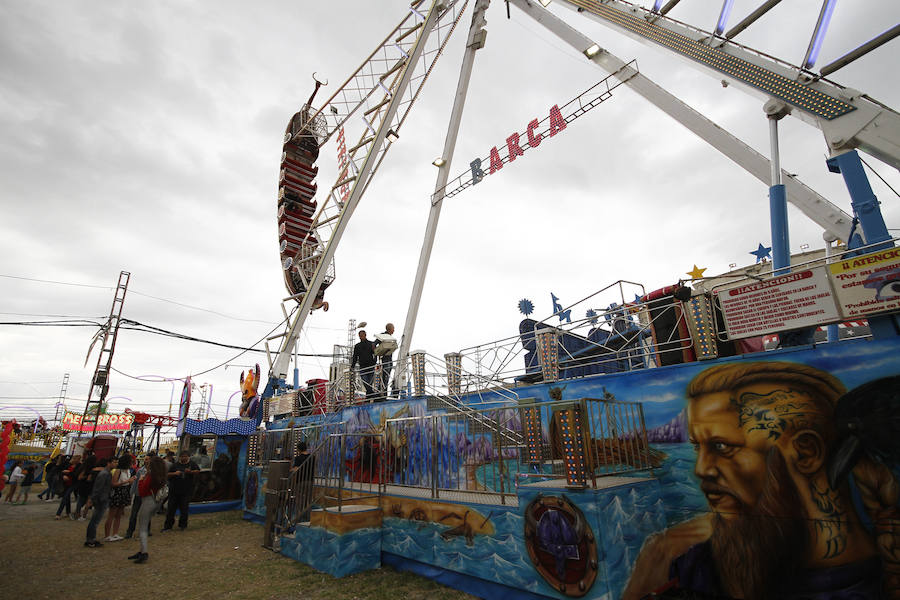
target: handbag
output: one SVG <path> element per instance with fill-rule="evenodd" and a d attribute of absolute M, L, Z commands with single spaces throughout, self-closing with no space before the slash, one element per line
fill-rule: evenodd
<path fill-rule="evenodd" d="M 157 504 L 161 504 L 163 502 L 167 499 L 169 493 L 168 484 L 164 482 L 164 485 L 156 491 L 153 495 L 154 500 Z"/>

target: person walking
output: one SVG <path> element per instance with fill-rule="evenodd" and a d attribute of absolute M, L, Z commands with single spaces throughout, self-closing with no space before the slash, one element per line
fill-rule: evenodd
<path fill-rule="evenodd" d="M 14 495 L 17 490 L 19 484 L 24 478 L 24 472 L 22 468 L 23 462 L 22 460 L 16 460 L 8 480 L 9 486 L 5 502 L 12 504 Z"/>
<path fill-rule="evenodd" d="M 124 454 L 119 458 L 116 469 L 111 472 L 112 480 L 112 491 L 110 499 L 110 509 L 105 525 L 105 541 L 110 542 L 126 539 L 118 535 L 121 518 L 124 513 L 125 506 L 129 505 L 131 498 L 130 491 L 131 485 L 135 478 L 131 473 L 132 459 L 131 454 Z"/>
<path fill-rule="evenodd" d="M 65 465 L 65 458 L 61 470 L 61 477 L 64 488 L 59 504 L 55 519 L 60 520 L 63 509 L 65 507 L 67 517 L 72 517 L 71 510 L 71 496 L 76 490 L 76 480 L 81 463 L 81 455 L 74 455 L 69 463 Z"/>
<path fill-rule="evenodd" d="M 104 458 L 99 461 L 100 470 L 96 475 L 94 479 L 87 505 L 88 508 L 93 507 L 93 513 L 87 527 L 85 546 L 94 548 L 102 546 L 100 542 L 96 540 L 96 534 L 97 528 L 104 514 L 109 506 L 112 482 L 108 459 Z"/>
<path fill-rule="evenodd" d="M 34 479 L 35 465 L 28 465 L 24 471 L 24 477 L 21 482 L 19 488 L 14 504 L 26 504 Z M 17 501 L 24 495 L 24 499 L 20 502 Z"/>
<path fill-rule="evenodd" d="M 47 488 L 37 495 L 37 498 L 49 502 L 53 500 L 60 471 L 59 471 L 61 455 L 59 455 L 47 462 L 44 468 L 44 478 Z"/>
<path fill-rule="evenodd" d="M 151 450 L 145 455 L 142 466 L 137 470 L 134 480 L 131 485 L 131 495 L 133 498 L 129 521 L 125 536 L 125 539 L 130 539 L 136 530 L 137 522 L 142 504 L 142 497 L 138 491 L 139 481 L 146 475 L 151 459 L 156 457 L 156 452 Z"/>
<path fill-rule="evenodd" d="M 138 522 L 138 528 L 140 543 L 140 550 L 127 558 L 134 561 L 137 565 L 148 561 L 148 540 L 150 519 L 159 504 L 161 492 L 166 485 L 167 477 L 167 470 L 165 461 L 156 456 L 150 456 L 147 462 L 147 468 L 138 484 L 138 493 L 141 498 Z"/>
<path fill-rule="evenodd" d="M 179 456 L 179 461 L 173 464 L 168 472 L 169 494 L 167 515 L 162 532 L 171 530 L 174 524 L 176 511 L 179 511 L 179 529 L 184 530 L 188 524 L 189 503 L 193 494 L 194 486 L 194 475 L 200 472 L 198 466 L 191 460 L 188 450 L 183 450 Z"/>
<path fill-rule="evenodd" d="M 90 454 L 83 460 L 81 469 L 78 474 L 76 480 L 76 491 L 77 499 L 75 513 L 76 520 L 82 521 L 86 520 L 87 509 L 85 507 L 91 495 L 96 475 L 95 469 L 98 468 L 96 455 Z"/>

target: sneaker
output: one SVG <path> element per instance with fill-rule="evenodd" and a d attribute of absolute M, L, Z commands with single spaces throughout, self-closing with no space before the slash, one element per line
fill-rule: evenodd
<path fill-rule="evenodd" d="M 138 551 L 138 552 L 128 557 L 126 557 L 130 560 L 136 560 L 140 558 L 142 554 L 142 552 Z"/>
<path fill-rule="evenodd" d="M 112 536 L 111 536 L 108 541 L 114 542 L 117 541 L 121 541 L 125 539 L 117 534 Z"/>
<path fill-rule="evenodd" d="M 90 542 L 85 542 L 84 546 L 94 548 L 101 547 L 104 545 L 100 542 L 95 540 Z"/>
<path fill-rule="evenodd" d="M 68 514 L 67 517 L 72 520 L 76 520 L 76 516 L 73 514 Z"/>
<path fill-rule="evenodd" d="M 105 542 L 109 542 L 114 541 L 113 538 L 113 536 L 108 536 L 102 540 Z"/>
<path fill-rule="evenodd" d="M 134 536 L 133 535 L 132 533 L 126 533 L 123 539 L 130 539 Z"/>
<path fill-rule="evenodd" d="M 139 557 L 133 562 L 136 564 L 140 564 L 146 562 L 148 559 L 148 554 L 146 553 L 141 553 Z"/>
<path fill-rule="evenodd" d="M 166 528 L 163 528 L 161 531 L 161 533 L 163 533 L 167 532 L 172 531 L 172 528 L 170 527 Z"/>

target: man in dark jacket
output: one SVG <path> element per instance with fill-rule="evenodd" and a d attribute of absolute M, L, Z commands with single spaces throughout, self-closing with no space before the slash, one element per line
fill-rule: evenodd
<path fill-rule="evenodd" d="M 374 397 L 374 389 L 373 384 L 376 359 L 374 352 L 374 344 L 367 339 L 365 330 L 360 330 L 358 334 L 360 341 L 354 347 L 351 363 L 351 371 L 358 362 L 360 366 L 359 373 L 364 385 L 366 392 L 366 398 L 370 399 Z"/>
<path fill-rule="evenodd" d="M 183 530 L 187 528 L 188 520 L 189 505 L 194 489 L 194 476 L 201 471 L 197 464 L 190 460 L 190 454 L 186 449 L 180 453 L 179 460 L 170 467 L 168 475 L 169 494 L 167 516 L 162 531 L 170 531 L 174 524 L 176 509 L 179 513 L 179 529 Z"/>
<path fill-rule="evenodd" d="M 88 502 L 88 508 L 93 507 L 93 513 L 87 527 L 85 547 L 98 547 L 103 545 L 96 538 L 96 534 L 97 528 L 109 505 L 112 482 L 108 459 L 104 458 L 99 460 L 98 464 L 101 468 L 100 472 L 96 475 Z"/>

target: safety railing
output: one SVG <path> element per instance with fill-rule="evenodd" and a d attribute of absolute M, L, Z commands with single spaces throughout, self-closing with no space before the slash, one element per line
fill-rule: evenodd
<path fill-rule="evenodd" d="M 383 463 L 382 436 L 377 433 L 329 433 L 322 430 L 315 432 L 319 437 L 317 445 L 311 451 L 300 454 L 304 457 L 298 466 L 292 468 L 289 475 L 272 487 L 279 490 L 273 522 L 275 536 L 282 535 L 298 525 L 311 522 L 312 510 L 329 509 L 341 512 L 344 506 L 374 499 L 376 503 L 380 499 L 385 468 Z"/>
<path fill-rule="evenodd" d="M 347 432 L 344 422 L 332 428 L 312 427 L 284 431 L 295 440 L 310 440 L 308 456 L 280 482 L 270 482 L 269 487 L 280 490 L 274 519 L 276 536 L 310 519 L 312 510 L 327 508 L 339 512 L 348 504 L 379 503 L 385 494 L 495 504 L 514 504 L 519 477 L 528 481 L 564 479 L 573 472 L 571 461 L 572 429 L 564 427 L 563 420 L 578 410 L 584 461 L 581 466 L 586 484 L 598 485 L 599 478 L 655 469 L 665 456 L 648 445 L 642 405 L 609 397 L 529 404 L 478 411 L 485 421 L 473 419 L 471 414 L 456 413 L 387 419 L 382 431 Z M 527 442 L 511 443 L 508 436 L 482 424 L 487 421 Z"/>
<path fill-rule="evenodd" d="M 510 438 L 521 438 L 521 428 L 517 409 L 506 408 L 480 412 L 482 419 L 473 419 L 471 414 L 460 413 L 391 419 L 386 421 L 383 464 L 385 468 L 383 481 L 386 487 L 417 488 L 430 498 L 459 498 L 460 493 L 480 495 L 483 501 L 504 504 L 515 503 L 515 477 L 521 445 Z"/>
<path fill-rule="evenodd" d="M 543 479 L 564 479 L 583 469 L 586 481 L 597 487 L 597 478 L 655 469 L 660 466 L 664 457 L 663 453 L 650 447 L 647 436 L 642 404 L 616 400 L 610 396 L 606 398 L 587 398 L 578 400 L 525 404 L 521 408 L 527 442 L 519 472 L 519 477 Z M 583 463 L 572 464 L 572 460 L 579 461 L 578 453 L 567 452 L 567 448 L 577 447 L 579 436 L 585 449 Z M 576 421 L 583 424 L 584 430 L 576 431 L 565 422 L 573 410 L 579 411 Z"/>

